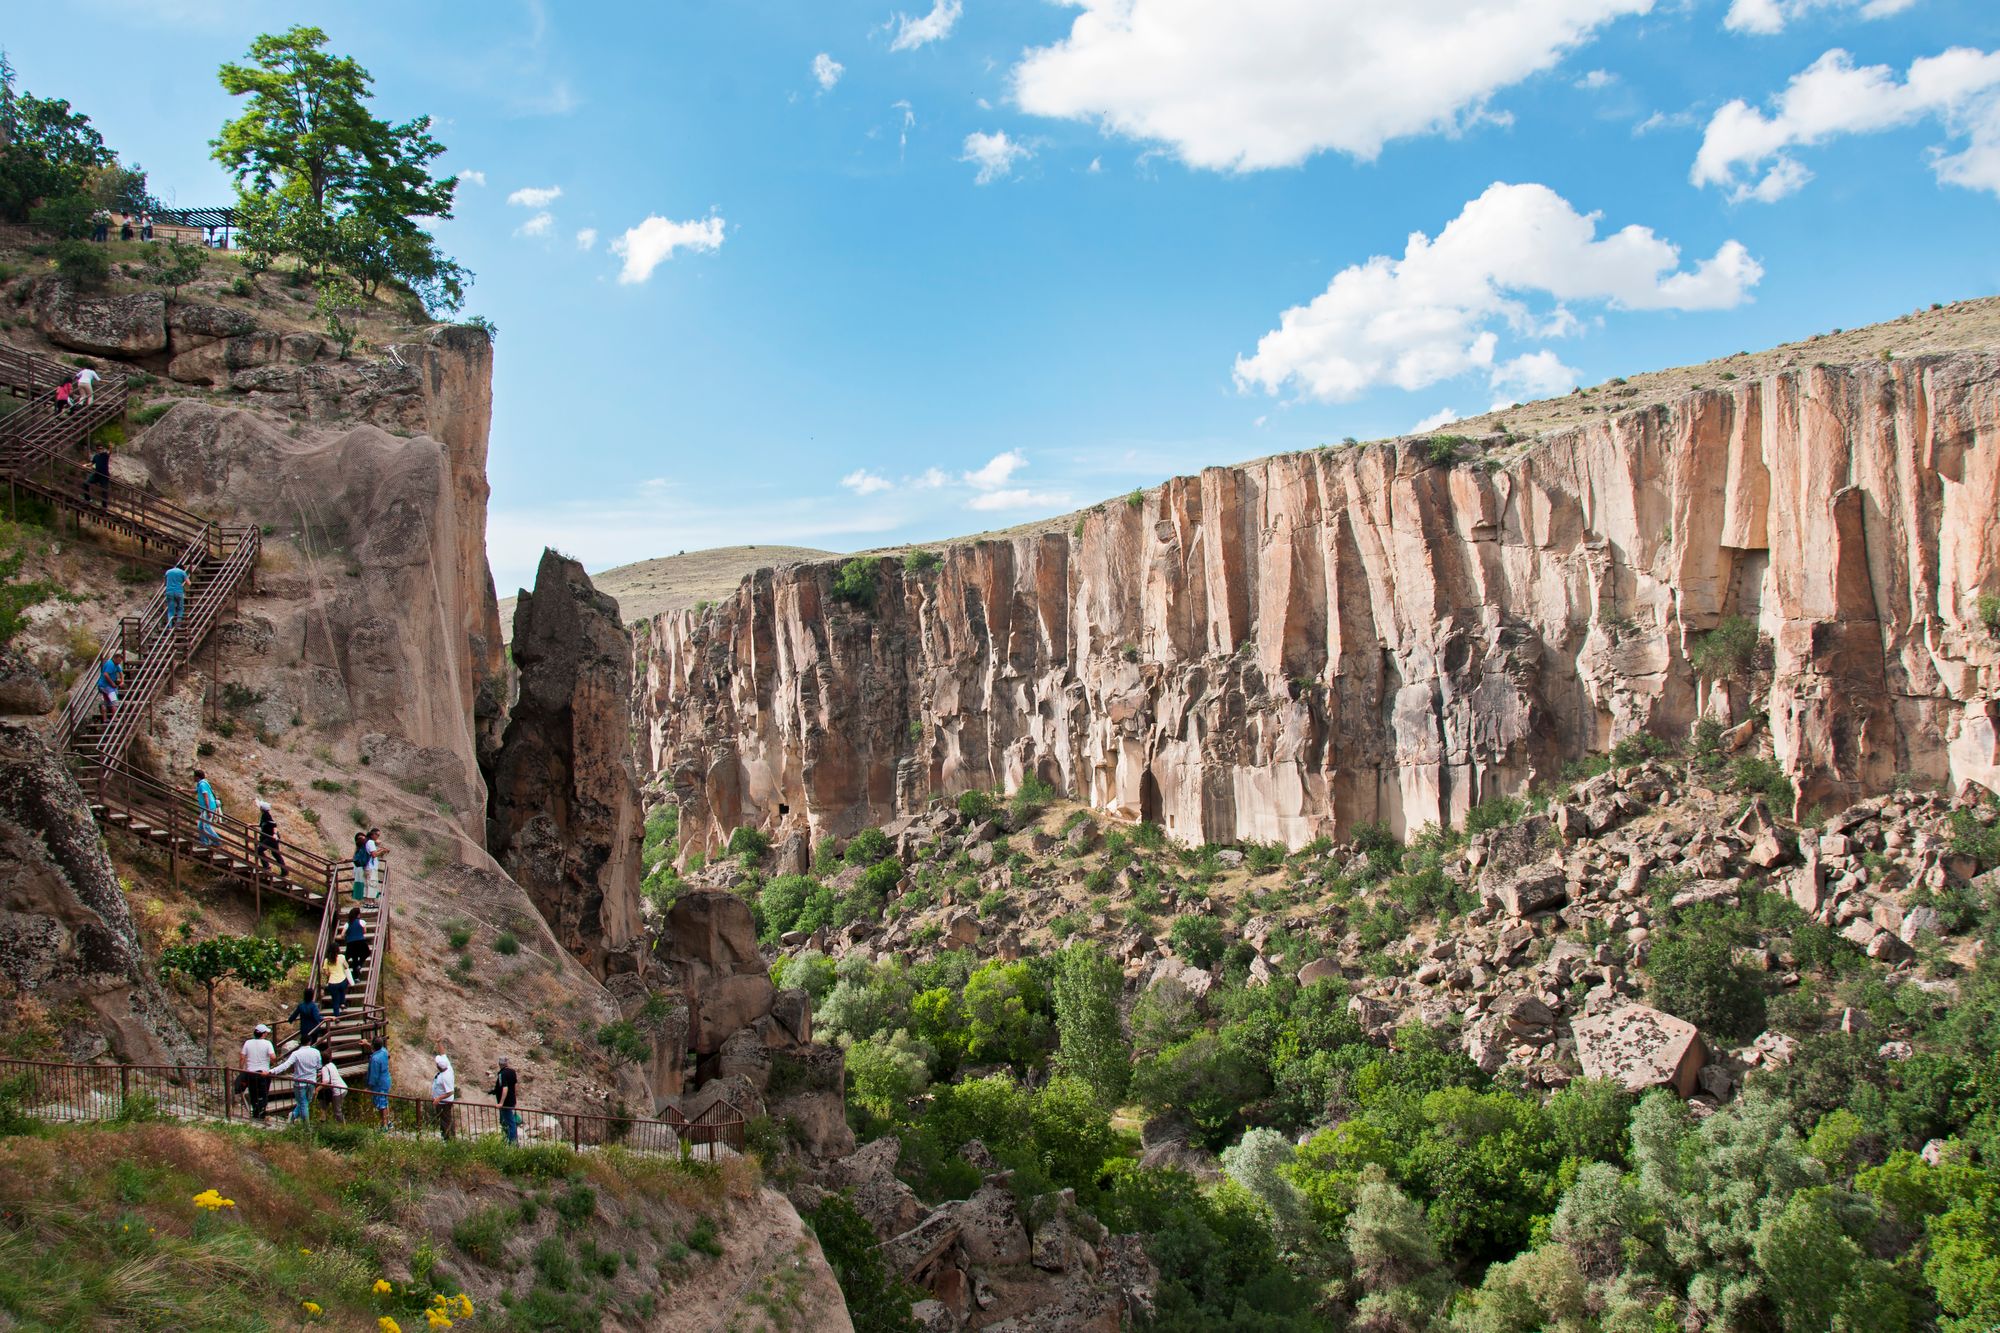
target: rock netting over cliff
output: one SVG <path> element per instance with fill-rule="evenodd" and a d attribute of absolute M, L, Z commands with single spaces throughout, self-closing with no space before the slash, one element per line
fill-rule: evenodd
<path fill-rule="evenodd" d="M 632 650 L 614 599 L 596 592 L 581 565 L 553 551 L 543 552 L 533 593 L 521 593 L 515 612 L 512 647 L 520 688 L 492 767 L 488 827 L 488 850 L 529 895 L 564 945 L 601 976 L 637 965 L 631 954 L 642 933 L 639 899 L 643 819 L 631 754 L 628 713 Z"/>
<path fill-rule="evenodd" d="M 1977 595 L 2000 587 L 2000 358 L 1965 354 L 1785 371 L 1545 437 L 1504 467 L 1434 464 L 1424 440 L 1296 454 L 1206 472 L 1088 513 L 1074 530 L 955 544 L 932 573 L 883 562 L 872 609 L 835 602 L 833 562 L 761 571 L 716 609 L 656 617 L 642 637 L 638 707 L 655 769 L 671 777 L 686 847 L 711 850 L 741 823 L 843 833 L 918 811 L 929 796 L 1041 777 L 1104 809 L 1157 821 L 1182 841 L 1307 840 L 1379 818 L 1399 830 L 1444 820 L 1638 730 L 1681 735 L 1704 712 L 1731 723 L 1768 714 L 1770 748 L 1797 784 L 1801 808 L 1850 800 L 1902 773 L 2000 787 L 2000 646 L 1975 613 Z M 1718 685 L 1699 681 L 1688 659 L 1700 637 L 1733 615 L 1752 619 L 1768 641 L 1763 668 Z"/>

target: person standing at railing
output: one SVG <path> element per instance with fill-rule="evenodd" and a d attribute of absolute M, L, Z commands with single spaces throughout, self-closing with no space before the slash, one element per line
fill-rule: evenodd
<path fill-rule="evenodd" d="M 367 830 L 366 847 L 368 855 L 368 896 L 378 899 L 381 895 L 382 863 L 384 854 L 381 845 L 381 831 L 378 827 Z"/>
<path fill-rule="evenodd" d="M 259 798 L 257 805 L 259 812 L 259 827 L 257 853 L 259 869 L 268 873 L 272 862 L 276 863 L 276 876 L 280 879 L 288 879 L 288 871 L 281 849 L 277 827 L 272 807 L 268 801 Z"/>
<path fill-rule="evenodd" d="M 123 683 L 123 667 L 115 650 L 100 665 L 98 687 L 101 700 L 101 718 L 107 724 L 115 714 L 118 702 L 118 692 Z"/>
<path fill-rule="evenodd" d="M 96 492 L 96 504 L 100 509 L 108 507 L 111 478 L 110 474 L 111 454 L 109 446 L 101 442 L 94 447 L 91 457 L 91 470 L 84 483 L 83 490 L 83 500 L 88 505 L 92 500 L 92 491 Z"/>
<path fill-rule="evenodd" d="M 170 630 L 178 626 L 184 614 L 186 584 L 188 576 L 186 571 L 177 562 L 164 573 L 164 579 L 166 623 Z"/>
<path fill-rule="evenodd" d="M 351 891 L 352 899 L 358 903 L 366 898 L 370 861 L 367 836 L 365 832 L 356 832 L 352 862 L 353 876 Z"/>
<path fill-rule="evenodd" d="M 76 401 L 79 405 L 88 406 L 94 404 L 94 388 L 100 377 L 97 371 L 89 367 L 85 367 L 78 370 L 74 377 L 77 388 L 76 393 Z"/>
<path fill-rule="evenodd" d="M 253 1118 L 264 1119 L 268 1105 L 272 1065 L 276 1058 L 275 1048 L 269 1038 L 270 1028 L 260 1022 L 254 1026 L 252 1037 L 244 1042 L 241 1052 L 238 1088 L 246 1096 Z"/>
<path fill-rule="evenodd" d="M 197 822 L 198 842 L 203 846 L 218 846 L 220 841 L 214 827 L 213 818 L 221 809 L 220 799 L 203 771 L 198 769 L 193 772 L 197 780 L 195 792 L 199 812 Z"/>
<path fill-rule="evenodd" d="M 367 1086 L 372 1095 L 382 1128 L 387 1129 L 389 1125 L 389 1096 L 392 1086 L 389 1055 L 384 1037 L 376 1036 L 373 1040 L 367 1068 Z"/>
<path fill-rule="evenodd" d="M 518 1102 L 518 1078 L 509 1058 L 503 1055 L 499 1060 L 498 1069 L 494 1084 L 489 1093 L 499 1107 L 499 1119 L 503 1134 L 509 1144 L 518 1144 L 518 1132 L 519 1118 L 516 1109 Z"/>
<path fill-rule="evenodd" d="M 431 1097 L 442 1138 L 447 1141 L 454 1139 L 453 1111 L 455 1103 L 455 1073 L 447 1055 L 440 1051 L 435 1057 L 435 1063 L 438 1071 L 431 1082 Z"/>
<path fill-rule="evenodd" d="M 309 1041 L 303 1041 L 284 1061 L 271 1071 L 274 1078 L 290 1073 L 294 1080 L 294 1108 L 290 1118 L 310 1122 L 311 1101 L 324 1062 L 321 1052 Z"/>
<path fill-rule="evenodd" d="M 344 951 L 336 950 L 328 968 L 325 986 L 331 1017 L 338 1018 L 343 1013 L 348 990 L 353 979 Z"/>
<path fill-rule="evenodd" d="M 345 1117 L 344 1110 L 348 1089 L 344 1076 L 336 1063 L 329 1059 L 321 1065 L 318 1081 L 322 1097 L 329 1104 L 334 1120 L 344 1122 Z"/>

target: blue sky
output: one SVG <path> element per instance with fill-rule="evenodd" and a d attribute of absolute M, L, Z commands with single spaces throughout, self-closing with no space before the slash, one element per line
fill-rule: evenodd
<path fill-rule="evenodd" d="M 945 538 L 1059 512 L 1182 472 L 1346 437 L 1374 437 L 1618 374 L 1706 358 L 2000 290 L 2000 5 L 1971 0 L 1481 0 L 1340 0 L 1087 0 L 1072 2 L 785 0 L 657 4 L 301 5 L 165 0 L 87 21 L 50 6 L 11 14 L 4 40 L 26 89 L 70 98 L 177 203 L 224 202 L 228 188 L 205 146 L 232 107 L 212 76 L 259 32 L 311 20 L 374 73 L 381 115 L 431 113 L 465 183 L 442 242 L 479 275 L 466 308 L 498 324 L 491 557 L 503 595 L 529 576 L 544 541 L 599 567 L 718 544 L 791 542 L 841 549 Z"/>

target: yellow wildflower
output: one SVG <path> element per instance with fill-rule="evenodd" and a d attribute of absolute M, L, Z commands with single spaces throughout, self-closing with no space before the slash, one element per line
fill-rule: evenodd
<path fill-rule="evenodd" d="M 454 1298 L 455 1312 L 459 1319 L 471 1319 L 474 1313 L 473 1303 L 464 1293 L 460 1293 Z"/>
<path fill-rule="evenodd" d="M 383 1316 L 378 1319 L 377 1328 L 379 1333 L 401 1333 L 400 1325 L 392 1318 L 388 1316 Z"/>
<path fill-rule="evenodd" d="M 392 1293 L 393 1289 L 392 1284 L 385 1279 L 378 1278 L 372 1288 L 375 1294 L 384 1295 Z"/>
<path fill-rule="evenodd" d="M 453 1321 L 440 1311 L 436 1309 L 430 1309 L 426 1314 L 428 1325 L 433 1330 L 453 1328 Z"/>
<path fill-rule="evenodd" d="M 323 1312 L 322 1307 L 311 1300 L 306 1300 L 301 1302 L 303 1311 L 308 1319 L 317 1319 Z"/>
<path fill-rule="evenodd" d="M 216 1189 L 210 1188 L 194 1196 L 192 1201 L 196 1207 L 212 1212 L 225 1208 L 232 1208 L 236 1206 L 234 1200 L 222 1197 Z"/>

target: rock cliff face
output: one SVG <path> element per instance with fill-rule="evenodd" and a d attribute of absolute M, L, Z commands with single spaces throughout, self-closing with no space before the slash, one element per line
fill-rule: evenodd
<path fill-rule="evenodd" d="M 552 551 L 543 552 L 533 593 L 522 593 L 516 607 L 512 645 L 520 687 L 491 770 L 488 849 L 529 895 L 564 945 L 600 976 L 637 966 L 632 952 L 642 933 L 639 899 L 643 818 L 631 754 L 629 714 L 631 647 L 614 599 L 596 592 L 581 565 Z"/>
<path fill-rule="evenodd" d="M 1797 782 L 1801 807 L 1846 802 L 1904 773 L 2000 787 L 2000 645 L 1975 613 L 1977 595 L 2000 590 L 2000 358 L 1974 353 L 1788 371 L 1546 436 L 1504 467 L 1434 464 L 1422 440 L 1290 455 L 1174 480 L 1135 503 L 1099 505 L 1075 529 L 953 545 L 928 575 L 883 563 L 872 610 L 833 599 L 834 562 L 759 572 L 717 609 L 658 616 L 641 637 L 638 706 L 654 768 L 671 776 L 687 846 L 711 850 L 739 823 L 843 833 L 914 811 L 932 795 L 1041 777 L 1104 809 L 1158 821 L 1184 841 L 1278 840 L 1294 845 L 1377 818 L 1400 830 L 1443 819 L 1639 730 L 1678 736 L 1700 716 L 1767 718 L 1772 751 Z M 1708 685 L 1691 669 L 1689 651 L 1728 616 L 1748 617 L 1768 640 L 1761 666 Z"/>
<path fill-rule="evenodd" d="M 16 1003 L 30 1001 L 55 1028 L 69 1058 L 94 1060 L 108 1054 L 123 1063 L 161 1064 L 199 1059 L 199 1051 L 174 1018 L 168 1002 L 145 971 L 143 955 L 124 894 L 82 794 L 64 764 L 48 751 L 31 728 L 15 723 L 0 723 L 0 970 Z"/>

